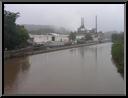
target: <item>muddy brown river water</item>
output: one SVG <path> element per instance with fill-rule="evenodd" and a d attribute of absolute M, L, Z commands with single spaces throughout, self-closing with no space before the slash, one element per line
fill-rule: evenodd
<path fill-rule="evenodd" d="M 95 45 L 80 47 L 69 49 L 40 54 L 24 57 L 15 58 L 11 59 L 5 60 L 4 65 L 4 93 L 7 94 L 124 94 L 124 81 L 120 74 L 117 71 L 117 69 L 115 65 L 112 61 L 111 51 L 111 47 L 112 43 L 105 43 L 103 44 Z"/>

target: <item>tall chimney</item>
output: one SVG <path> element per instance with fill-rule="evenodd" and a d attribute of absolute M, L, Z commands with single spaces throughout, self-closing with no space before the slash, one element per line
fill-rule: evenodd
<path fill-rule="evenodd" d="M 81 27 L 84 27 L 84 17 L 81 17 Z"/>
<path fill-rule="evenodd" d="M 97 15 L 96 17 L 96 34 L 97 32 Z"/>

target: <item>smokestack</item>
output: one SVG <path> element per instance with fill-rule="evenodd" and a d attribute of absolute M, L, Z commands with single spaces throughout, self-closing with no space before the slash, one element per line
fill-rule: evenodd
<path fill-rule="evenodd" d="M 81 27 L 84 27 L 84 17 L 81 17 Z"/>
<path fill-rule="evenodd" d="M 97 15 L 96 17 L 96 34 L 97 32 Z"/>

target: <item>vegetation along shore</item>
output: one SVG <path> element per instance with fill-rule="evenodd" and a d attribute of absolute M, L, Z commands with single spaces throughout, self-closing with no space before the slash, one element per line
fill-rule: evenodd
<path fill-rule="evenodd" d="M 113 34 L 112 37 L 112 43 L 113 41 L 112 49 L 111 53 L 112 51 L 112 58 L 114 62 L 115 62 L 119 73 L 121 73 L 122 76 L 124 76 L 124 33 L 119 33 L 121 34 Z"/>

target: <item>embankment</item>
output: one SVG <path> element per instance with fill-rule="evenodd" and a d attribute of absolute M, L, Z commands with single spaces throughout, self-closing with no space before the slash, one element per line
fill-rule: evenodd
<path fill-rule="evenodd" d="M 93 42 L 93 43 L 79 44 L 70 45 L 66 46 L 57 47 L 44 49 L 40 48 L 37 50 L 34 49 L 34 47 L 29 47 L 17 50 L 8 51 L 4 51 L 4 58 L 6 59 L 16 57 L 29 55 L 33 55 L 37 54 L 50 52 L 62 50 L 67 49 L 78 47 L 87 46 L 91 45 L 100 44 L 99 42 Z M 101 42 L 104 43 L 106 42 Z"/>

